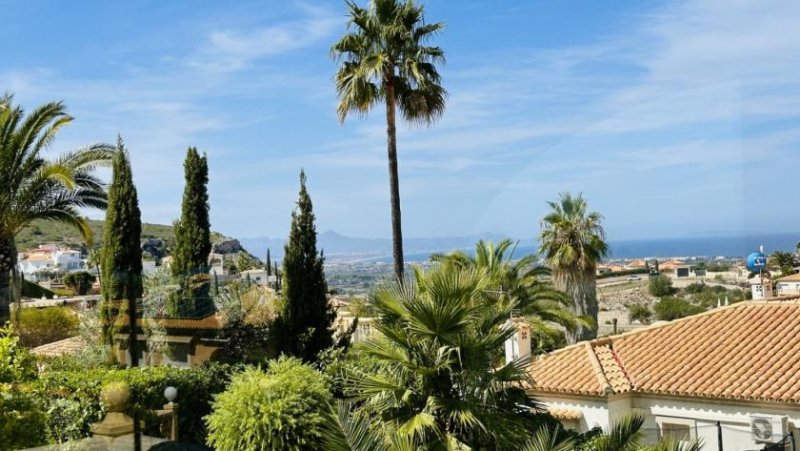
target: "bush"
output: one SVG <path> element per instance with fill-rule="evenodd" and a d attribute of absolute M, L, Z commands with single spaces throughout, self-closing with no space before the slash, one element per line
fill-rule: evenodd
<path fill-rule="evenodd" d="M 88 272 L 83 271 L 82 271 L 68 273 L 63 280 L 64 284 L 79 295 L 84 295 L 88 293 L 96 279 L 96 277 Z"/>
<path fill-rule="evenodd" d="M 649 324 L 651 321 L 653 313 L 646 305 L 640 304 L 632 304 L 627 307 L 629 311 L 629 319 L 631 322 L 638 321 L 642 324 Z"/>
<path fill-rule="evenodd" d="M 673 297 L 665 297 L 654 305 L 654 309 L 657 319 L 664 321 L 668 321 L 700 313 L 704 311 L 702 307 L 694 305 L 684 299 Z"/>
<path fill-rule="evenodd" d="M 27 280 L 23 280 L 21 293 L 23 297 L 39 299 L 43 297 L 50 299 L 54 297 L 54 292 L 43 287 L 37 284 Z"/>
<path fill-rule="evenodd" d="M 632 275 L 647 274 L 648 270 L 645 268 L 637 268 L 635 269 L 625 270 L 621 271 L 605 273 L 601 274 L 596 277 L 597 279 L 601 279 L 615 277 L 619 277 L 623 276 Z"/>
<path fill-rule="evenodd" d="M 648 290 L 651 295 L 659 297 L 671 295 L 674 292 L 671 279 L 667 276 L 663 275 L 660 275 L 649 278 Z"/>
<path fill-rule="evenodd" d="M 215 364 L 196 368 L 154 367 L 123 369 L 108 369 L 102 368 L 80 371 L 55 371 L 43 373 L 35 386 L 41 398 L 46 400 L 47 410 L 51 412 L 46 429 L 52 440 L 60 441 L 88 436 L 89 425 L 103 417 L 103 413 L 99 398 L 100 389 L 108 382 L 123 381 L 130 385 L 135 403 L 128 410 L 129 415 L 135 413 L 145 422 L 144 433 L 158 435 L 158 421 L 152 411 L 163 408 L 166 403 L 163 393 L 166 386 L 174 386 L 178 389 L 179 419 L 179 439 L 183 442 L 204 443 L 206 432 L 203 417 L 209 414 L 214 394 L 223 392 L 232 373 L 238 371 L 239 367 Z"/>
<path fill-rule="evenodd" d="M 242 450 L 293 450 L 322 449 L 321 429 L 325 422 L 325 412 L 331 397 L 325 376 L 310 366 L 302 364 L 298 359 L 282 357 L 270 363 L 266 373 L 256 369 L 249 369 L 233 378 L 228 390 L 216 397 L 213 406 L 213 413 L 205 418 L 209 429 L 208 444 L 219 451 Z"/>
<path fill-rule="evenodd" d="M 18 330 L 20 338 L 20 343 L 24 346 L 33 348 L 41 345 L 77 335 L 79 322 L 77 317 L 70 309 L 63 307 L 49 307 L 41 309 L 29 308 L 21 309 Z"/>
<path fill-rule="evenodd" d="M 19 337 L 15 335 L 12 327 L 8 326 L 0 329 L 0 384 L 14 384 L 32 380 L 36 377 L 36 368 L 34 359 L 27 349 L 20 346 L 19 341 Z"/>
<path fill-rule="evenodd" d="M 45 427 L 45 414 L 35 400 L 33 396 L 16 388 L 12 388 L 11 384 L 0 384 L 0 450 L 13 450 L 32 447 L 45 444 L 46 438 L 42 432 Z"/>

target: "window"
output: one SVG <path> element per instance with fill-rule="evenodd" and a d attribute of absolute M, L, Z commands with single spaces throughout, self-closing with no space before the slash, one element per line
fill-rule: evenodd
<path fill-rule="evenodd" d="M 656 421 L 659 427 L 659 433 L 662 438 L 670 438 L 677 441 L 686 441 L 693 440 L 696 436 L 696 427 L 695 420 L 683 418 L 663 417 L 657 417 Z"/>

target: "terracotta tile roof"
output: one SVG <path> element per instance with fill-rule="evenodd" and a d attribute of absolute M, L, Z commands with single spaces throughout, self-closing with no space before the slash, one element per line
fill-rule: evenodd
<path fill-rule="evenodd" d="M 548 407 L 547 410 L 552 416 L 560 420 L 580 420 L 583 416 L 582 410 L 562 407 Z"/>
<path fill-rule="evenodd" d="M 800 282 L 800 273 L 796 273 L 798 274 L 794 274 L 779 278 L 774 281 L 778 282 Z"/>
<path fill-rule="evenodd" d="M 156 322 L 164 327 L 168 329 L 222 329 L 223 325 L 222 318 L 219 314 L 214 314 L 205 317 L 196 319 L 182 318 L 139 318 L 137 322 L 141 325 L 145 325 L 149 322 Z M 119 314 L 116 324 L 118 326 L 124 326 L 128 324 L 128 319 L 127 314 Z"/>
<path fill-rule="evenodd" d="M 750 301 L 736 304 L 679 320 L 657 325 L 620 335 L 577 344 L 543 356 L 533 362 L 530 369 L 535 391 L 601 396 L 607 393 L 652 393 L 694 397 L 800 403 L 800 300 L 795 298 L 790 300 Z"/>
<path fill-rule="evenodd" d="M 42 345 L 32 349 L 31 352 L 36 355 L 51 357 L 56 357 L 64 355 L 75 354 L 87 345 L 85 341 L 81 336 L 77 336 Z"/>

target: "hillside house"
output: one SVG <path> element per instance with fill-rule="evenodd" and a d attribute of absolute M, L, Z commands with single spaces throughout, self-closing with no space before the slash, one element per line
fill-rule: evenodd
<path fill-rule="evenodd" d="M 797 437 L 800 420 L 800 299 L 791 300 L 747 301 L 667 323 L 658 324 L 624 334 L 583 342 L 537 357 L 529 367 L 533 395 L 569 428 L 585 431 L 597 426 L 607 430 L 617 420 L 634 411 L 646 414 L 645 432 L 649 442 L 664 436 L 704 440 L 704 450 L 744 451 L 765 449 L 769 445 L 788 439 L 788 433 Z"/>
<path fill-rule="evenodd" d="M 800 274 L 794 274 L 779 278 L 775 281 L 776 283 L 776 296 L 787 296 L 800 295 Z"/>

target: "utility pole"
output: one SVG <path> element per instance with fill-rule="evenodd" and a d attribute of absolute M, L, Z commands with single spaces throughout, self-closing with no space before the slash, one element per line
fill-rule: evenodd
<path fill-rule="evenodd" d="M 718 439 L 718 450 L 720 451 L 724 451 L 723 446 L 723 438 L 722 429 L 720 421 L 717 421 Z"/>

